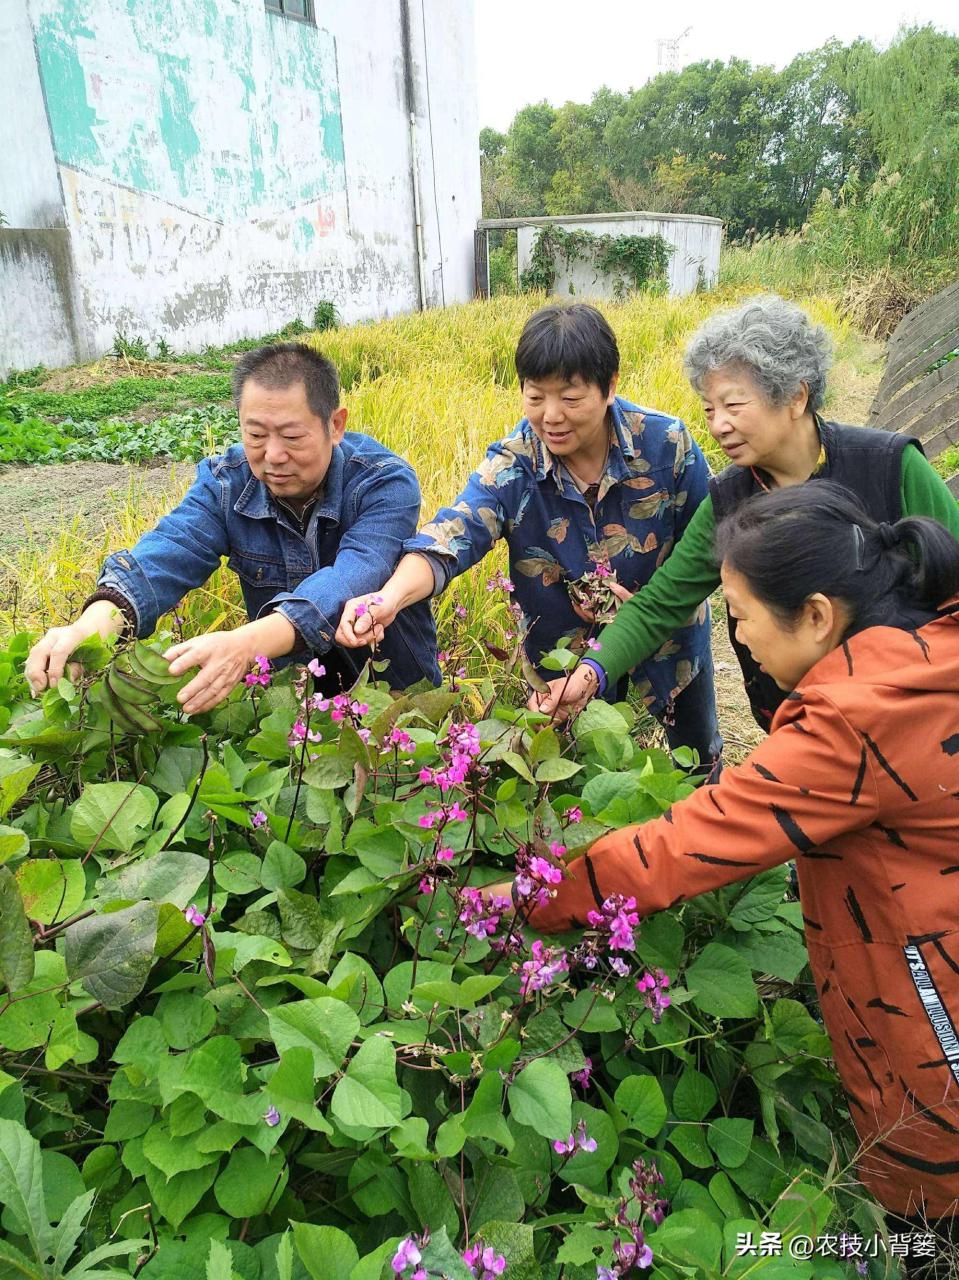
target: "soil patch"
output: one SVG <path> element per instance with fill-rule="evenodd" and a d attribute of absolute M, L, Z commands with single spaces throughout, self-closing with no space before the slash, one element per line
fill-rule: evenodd
<path fill-rule="evenodd" d="M 35 466 L 12 466 L 0 468 L 0 556 L 9 556 L 22 548 L 26 540 L 42 544 L 75 519 L 91 534 L 99 533 L 110 521 L 135 478 L 138 489 L 152 495 L 170 492 L 171 507 L 196 471 L 193 464 L 167 462 L 150 466 L 85 462 Z"/>
<path fill-rule="evenodd" d="M 200 365 L 178 362 L 174 364 L 158 361 L 140 360 L 127 357 L 105 357 L 89 364 L 50 371 L 33 390 L 57 394 L 71 393 L 106 385 L 124 378 L 174 379 L 183 374 L 203 371 Z"/>

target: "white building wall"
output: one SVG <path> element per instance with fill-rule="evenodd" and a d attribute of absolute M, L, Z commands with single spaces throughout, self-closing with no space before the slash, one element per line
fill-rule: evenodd
<path fill-rule="evenodd" d="M 18 0 L 19 20 L 5 23 L 13 39 L 0 43 L 0 74 L 6 84 L 27 85 L 20 124 L 0 135 L 7 148 L 0 178 L 0 206 L 11 225 L 67 227 L 77 284 L 75 329 L 94 352 L 109 349 L 117 330 L 187 350 L 266 332 L 298 316 L 308 324 L 317 301 L 332 300 L 346 322 L 409 311 L 419 305 L 419 268 L 414 225 L 410 127 L 406 101 L 400 0 L 317 0 L 317 27 L 267 12 L 262 0 Z M 409 0 L 427 306 L 464 300 L 472 295 L 473 230 L 480 206 L 472 0 Z M 0 368 L 64 359 L 51 331 L 15 354 L 0 340 Z"/>
<path fill-rule="evenodd" d="M 551 224 L 572 230 L 584 230 L 595 236 L 644 236 L 661 235 L 673 248 L 668 267 L 668 290 L 671 295 L 691 294 L 699 285 L 712 288 L 718 281 L 722 227 L 721 219 L 693 215 L 632 212 L 535 219 L 518 230 L 518 270 L 520 274 L 528 267 L 533 247 L 542 227 Z M 576 259 L 568 268 L 565 258 L 561 256 L 557 262 L 553 293 L 574 295 L 580 298 L 610 298 L 614 296 L 614 283 L 590 262 Z"/>

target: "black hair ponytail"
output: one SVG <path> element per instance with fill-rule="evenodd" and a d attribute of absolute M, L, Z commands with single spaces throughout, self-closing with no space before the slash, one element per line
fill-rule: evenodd
<path fill-rule="evenodd" d="M 721 521 L 716 537 L 716 555 L 745 577 L 753 593 L 787 624 L 795 620 L 809 596 L 818 593 L 841 600 L 850 610 L 850 629 L 885 623 L 904 605 L 933 610 L 959 592 L 959 543 L 946 528 L 928 517 L 911 516 L 890 524 L 873 520 L 850 491 L 832 482 L 817 480 L 754 496 Z"/>

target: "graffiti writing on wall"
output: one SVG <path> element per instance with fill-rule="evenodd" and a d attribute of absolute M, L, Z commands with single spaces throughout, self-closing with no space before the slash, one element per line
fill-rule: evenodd
<path fill-rule="evenodd" d="M 205 0 L 35 0 L 37 50 L 58 162 L 219 222 L 261 217 L 303 204 L 332 199 L 345 191 L 346 180 L 335 44 L 328 31 L 268 13 L 262 6 Z"/>

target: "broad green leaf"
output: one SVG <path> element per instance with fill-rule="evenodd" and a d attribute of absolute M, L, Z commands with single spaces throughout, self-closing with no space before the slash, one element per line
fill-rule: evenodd
<path fill-rule="evenodd" d="M 462 1115 L 462 1130 L 467 1136 L 489 1138 L 511 1152 L 516 1142 L 503 1113 L 503 1082 L 498 1070 L 489 1070 L 482 1076 L 467 1109 Z"/>
<path fill-rule="evenodd" d="M 686 1160 L 697 1168 L 715 1168 L 715 1158 L 707 1145 L 703 1125 L 696 1123 L 677 1123 L 668 1131 L 668 1139 Z"/>
<path fill-rule="evenodd" d="M 691 1067 L 686 1067 L 677 1083 L 672 1100 L 673 1111 L 678 1119 L 697 1122 L 703 1120 L 718 1100 L 718 1093 L 712 1081 L 702 1073 Z"/>
<path fill-rule="evenodd" d="M 560 1066 L 546 1057 L 530 1062 L 516 1077 L 508 1089 L 511 1116 L 518 1122 L 528 1126 L 538 1133 L 550 1139 L 566 1138 L 571 1131 L 571 1093 L 568 1078 Z"/>
<path fill-rule="evenodd" d="M 446 1226 L 448 1231 L 456 1233 L 459 1226 L 459 1214 L 447 1184 L 434 1166 L 424 1161 L 417 1161 L 409 1167 L 408 1178 L 411 1203 L 421 1222 L 431 1224 L 435 1227 Z"/>
<path fill-rule="evenodd" d="M 173 1049 L 180 1050 L 189 1048 L 203 1040 L 212 1030 L 216 1022 L 216 1010 L 209 1001 L 194 993 L 173 991 L 163 995 L 156 1008 L 156 1015 L 161 1023 L 166 1040 Z"/>
<path fill-rule="evenodd" d="M 758 1006 L 758 995 L 748 962 L 734 950 L 719 943 L 708 943 L 696 959 L 686 970 L 685 981 L 694 1003 L 702 1011 L 718 1017 L 748 1017 L 756 1013 Z"/>
<path fill-rule="evenodd" d="M 658 1256 L 701 1267 L 705 1275 L 716 1276 L 720 1274 L 723 1241 L 721 1229 L 701 1211 L 694 1209 L 680 1209 L 670 1214 L 649 1241 L 653 1249 Z"/>
<path fill-rule="evenodd" d="M 498 1220 L 518 1223 L 525 1211 L 525 1202 L 516 1174 L 510 1169 L 489 1162 L 485 1163 L 477 1158 L 473 1164 L 476 1190 L 470 1209 L 471 1231 L 479 1232 L 488 1221 Z"/>
<path fill-rule="evenodd" d="M 364 1042 L 350 1061 L 346 1073 L 338 1082 L 331 1101 L 331 1112 L 338 1121 L 351 1128 L 362 1127 L 374 1129 L 394 1126 L 402 1120 L 409 1110 L 408 1102 L 396 1079 L 396 1053 L 391 1043 L 379 1036 L 374 1036 Z"/>
<path fill-rule="evenodd" d="M 242 1146 L 231 1155 L 228 1162 L 216 1181 L 213 1191 L 217 1201 L 224 1212 L 237 1219 L 251 1217 L 264 1212 L 277 1201 L 282 1194 L 289 1176 L 283 1154 L 278 1151 L 267 1157 L 261 1152 L 249 1146 Z"/>
<path fill-rule="evenodd" d="M 16 872 L 16 878 L 23 899 L 24 909 L 28 917 L 45 925 L 62 922 L 70 918 L 82 904 L 86 895 L 86 879 L 83 867 L 79 859 L 30 859 L 20 864 Z"/>
<path fill-rule="evenodd" d="M 65 1270 L 68 1262 L 75 1249 L 96 1196 L 96 1191 L 91 1190 L 76 1196 L 52 1232 L 51 1245 L 54 1273 L 58 1275 Z"/>
<path fill-rule="evenodd" d="M 528 782 L 533 783 L 534 779 L 528 765 L 524 759 L 514 751 L 509 750 L 502 753 L 501 760 Z"/>
<path fill-rule="evenodd" d="M 30 842 L 26 832 L 15 827 L 0 825 L 0 864 L 24 856 L 29 852 Z"/>
<path fill-rule="evenodd" d="M 145 1171 L 145 1178 L 153 1201 L 162 1216 L 176 1229 L 193 1210 L 213 1183 L 217 1172 L 217 1163 L 205 1167 L 181 1173 L 170 1179 L 148 1164 Z"/>
<path fill-rule="evenodd" d="M 13 993 L 26 986 L 34 977 L 34 955 L 32 934 L 25 912 L 19 889 L 13 875 L 6 867 L 0 867 L 0 978 L 8 991 Z"/>
<path fill-rule="evenodd" d="M 358 1015 L 363 1024 L 367 1025 L 382 1017 L 384 1004 L 383 989 L 371 964 L 362 957 L 348 952 L 341 959 L 329 977 L 329 986 L 339 996 L 345 999 Z"/>
<path fill-rule="evenodd" d="M 148 1079 L 155 1076 L 159 1064 L 167 1055 L 168 1045 L 160 1020 L 151 1015 L 133 1018 L 115 1047 L 111 1058 L 118 1063 L 131 1063 L 137 1066 Z"/>
<path fill-rule="evenodd" d="M 710 1123 L 706 1133 L 707 1141 L 722 1165 L 726 1168 L 738 1168 L 748 1157 L 753 1136 L 754 1123 L 752 1119 L 720 1117 Z"/>
<path fill-rule="evenodd" d="M 306 1047 L 312 1055 L 314 1078 L 325 1078 L 339 1070 L 350 1046 L 360 1027 L 359 1019 L 349 1005 L 342 1001 L 326 997 L 318 997 L 284 1004 L 268 1011 L 270 1033 L 280 1054 L 293 1047 Z"/>
<path fill-rule="evenodd" d="M 615 1094 L 615 1103 L 623 1115 L 626 1127 L 635 1129 L 649 1137 L 656 1137 L 666 1120 L 667 1110 L 661 1086 L 653 1076 L 628 1076 L 620 1083 Z"/>
<path fill-rule="evenodd" d="M 40 769 L 42 765 L 17 757 L 2 757 L 0 761 L 0 818 L 4 817 L 18 800 L 24 796 Z"/>
<path fill-rule="evenodd" d="M 340 1280 L 348 1276 L 359 1260 L 358 1250 L 353 1242 L 345 1232 L 333 1226 L 319 1226 L 302 1222 L 291 1222 L 297 1254 L 307 1270 L 312 1280 Z"/>
<path fill-rule="evenodd" d="M 233 1255 L 230 1249 L 220 1241 L 213 1239 L 211 1243 L 206 1265 L 206 1275 L 205 1280 L 234 1280 L 236 1274 L 233 1269 Z"/>
<path fill-rule="evenodd" d="M 748 933 L 739 935 L 730 941 L 737 953 L 744 957 L 754 972 L 772 975 L 793 983 L 808 963 L 808 954 L 802 937 L 789 927 L 783 927 L 779 932 L 765 935 L 751 929 Z"/>
<path fill-rule="evenodd" d="M 0 1204 L 16 1223 L 16 1234 L 26 1236 L 38 1260 L 47 1256 L 51 1237 L 44 1197 L 43 1174 L 40 1145 L 27 1129 L 13 1121 L 0 1119 Z"/>
<path fill-rule="evenodd" d="M 477 1003 L 499 987 L 504 980 L 500 977 L 476 974 L 459 983 L 451 981 L 429 981 L 418 984 L 411 993 L 411 999 L 416 1003 L 429 1007 L 435 1003 L 463 1010 L 472 1009 Z"/>
<path fill-rule="evenodd" d="M 208 875 L 208 863 L 206 859 L 185 850 L 167 849 L 150 857 L 134 863 L 116 874 L 103 876 L 97 883 L 97 892 L 102 902 L 148 900 L 159 903 L 171 903 L 182 911 L 193 901 L 197 891 Z"/>
<path fill-rule="evenodd" d="M 535 769 L 535 781 L 553 783 L 563 781 L 574 776 L 582 770 L 583 766 L 569 759 L 559 757 L 545 760 Z"/>
<path fill-rule="evenodd" d="M 151 1104 L 132 1101 L 119 1101 L 111 1105 L 104 1132 L 104 1140 L 111 1143 L 118 1142 L 144 1135 L 156 1116 L 156 1108 Z"/>
<path fill-rule="evenodd" d="M 158 804 L 156 793 L 145 786 L 120 782 L 87 784 L 72 810 L 70 826 L 72 838 L 87 849 L 95 845 L 98 852 L 111 851 L 130 852 L 138 841 L 147 839 Z"/>
<path fill-rule="evenodd" d="M 439 1276 L 443 1276 L 445 1280 L 472 1280 L 473 1274 L 463 1261 L 460 1252 L 451 1244 L 445 1226 L 431 1235 L 428 1245 L 422 1250 L 422 1267 L 429 1273 Z"/>
<path fill-rule="evenodd" d="M 153 1125 L 143 1136 L 143 1153 L 147 1160 L 169 1178 L 186 1171 L 198 1169 L 216 1161 L 216 1154 L 200 1152 L 194 1143 L 175 1138 L 171 1135 L 168 1125 L 162 1122 Z"/>
<path fill-rule="evenodd" d="M 145 983 L 152 967 L 158 916 L 156 904 L 142 902 L 128 908 L 79 921 L 66 931 L 64 952 L 70 981 L 80 980 L 86 991 L 108 1009 L 118 1009 L 138 995 Z"/>
<path fill-rule="evenodd" d="M 165 1105 L 185 1092 L 195 1093 L 217 1115 L 240 1124 L 258 1124 L 265 1109 L 262 1097 L 244 1093 L 244 1066 L 239 1043 L 230 1036 L 216 1036 L 182 1055 L 165 1058 L 159 1069 L 158 1084 Z"/>
<path fill-rule="evenodd" d="M 279 841 L 273 841 L 269 846 L 264 857 L 261 869 L 261 882 L 266 889 L 286 889 L 294 887 L 304 879 L 306 872 L 306 863 L 296 852 L 287 845 Z"/>
<path fill-rule="evenodd" d="M 267 1093 L 270 1100 L 284 1118 L 292 1117 L 316 1131 L 331 1133 L 331 1127 L 317 1107 L 314 1085 L 312 1055 L 309 1048 L 293 1046 L 283 1052 L 279 1064 L 267 1083 Z"/>

